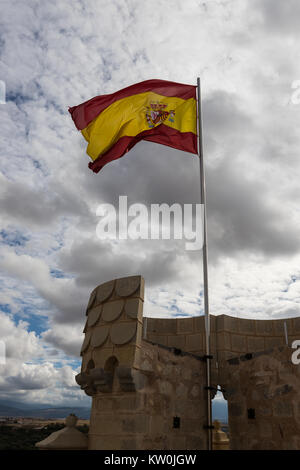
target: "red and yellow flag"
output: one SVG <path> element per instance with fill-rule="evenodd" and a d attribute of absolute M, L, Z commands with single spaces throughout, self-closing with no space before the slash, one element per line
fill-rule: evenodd
<path fill-rule="evenodd" d="M 145 140 L 165 145 L 191 153 L 197 153 L 197 122 L 196 99 L 196 86 L 188 85 L 162 80 L 152 79 L 133 85 L 111 94 L 97 96 L 77 106 L 68 109 L 77 128 L 88 142 L 87 153 L 93 160 L 88 166 L 97 174 L 105 164 L 121 157 L 133 147 L 138 141 Z"/>

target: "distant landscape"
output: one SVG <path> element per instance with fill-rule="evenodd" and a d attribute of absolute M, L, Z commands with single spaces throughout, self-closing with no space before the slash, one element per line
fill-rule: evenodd
<path fill-rule="evenodd" d="M 32 405 L 24 405 L 20 403 L 16 403 L 17 406 L 12 406 L 12 404 L 6 404 L 0 401 L 0 417 L 28 417 L 50 419 L 63 419 L 67 417 L 70 413 L 74 413 L 78 418 L 83 419 L 90 419 L 90 407 L 52 407 L 48 405 L 40 405 L 36 406 Z"/>
<path fill-rule="evenodd" d="M 4 402 L 0 401 L 0 417 L 27 417 L 49 419 L 65 419 L 70 413 L 74 413 L 78 418 L 86 420 L 90 419 L 90 407 L 53 407 L 48 404 L 33 405 L 14 402 Z M 227 423 L 227 402 L 224 400 L 213 400 L 212 411 L 213 418 L 225 423 Z"/>
<path fill-rule="evenodd" d="M 69 414 L 74 413 L 79 419 L 77 427 L 81 432 L 87 433 L 89 429 L 90 407 L 52 407 L 48 405 L 36 405 L 24 404 L 16 402 L 0 402 L 0 450 L 37 450 L 35 444 L 43 440 L 53 432 L 60 430 L 65 426 L 64 420 Z M 212 409 L 213 413 L 213 420 L 218 420 L 224 424 L 223 430 L 227 433 L 227 403 L 223 400 L 214 400 Z"/>

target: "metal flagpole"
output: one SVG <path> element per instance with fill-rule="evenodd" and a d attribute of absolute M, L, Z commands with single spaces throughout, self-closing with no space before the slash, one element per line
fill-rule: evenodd
<path fill-rule="evenodd" d="M 200 199 L 200 203 L 203 204 L 203 272 L 204 294 L 205 327 L 205 349 L 206 371 L 206 380 L 207 400 L 207 422 L 205 427 L 207 428 L 207 449 L 212 451 L 212 417 L 211 394 L 211 366 L 210 361 L 212 357 L 210 354 L 210 322 L 209 309 L 208 286 L 208 268 L 207 245 L 207 233 L 206 210 L 206 201 L 205 178 L 203 155 L 202 126 L 201 92 L 200 77 L 197 78 L 198 102 L 198 152 L 200 168 L 200 184 L 201 188 Z"/>

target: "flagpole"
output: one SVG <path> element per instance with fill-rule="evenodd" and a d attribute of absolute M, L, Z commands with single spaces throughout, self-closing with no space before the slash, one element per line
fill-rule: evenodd
<path fill-rule="evenodd" d="M 207 245 L 207 232 L 206 209 L 206 198 L 205 175 L 203 156 L 202 122 L 201 95 L 201 88 L 200 79 L 198 76 L 197 80 L 198 102 L 198 151 L 200 171 L 200 202 L 203 206 L 203 273 L 204 295 L 205 328 L 205 350 L 206 372 L 206 380 L 207 402 L 207 422 L 205 426 L 207 430 L 207 449 L 212 451 L 212 417 L 211 394 L 211 366 L 210 362 L 211 358 L 210 351 L 210 325 L 209 306 L 208 283 L 208 268 Z"/>

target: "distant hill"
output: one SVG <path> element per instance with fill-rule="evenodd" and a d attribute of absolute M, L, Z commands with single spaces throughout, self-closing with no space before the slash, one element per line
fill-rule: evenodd
<path fill-rule="evenodd" d="M 79 419 L 90 419 L 90 407 L 52 407 L 49 405 L 40 404 L 36 405 L 24 404 L 16 402 L 7 403 L 0 401 L 0 417 L 28 417 L 50 419 L 66 418 L 70 413 L 74 413 Z M 224 423 L 228 423 L 227 401 L 223 400 L 213 400 L 212 405 L 212 414 L 213 420 L 216 419 Z M 12 406 L 13 404 L 17 406 Z"/>
<path fill-rule="evenodd" d="M 90 419 L 90 407 L 49 407 L 38 408 L 30 407 L 18 408 L 10 406 L 0 403 L 0 417 L 28 417 L 49 419 L 53 419 L 66 418 L 70 413 L 74 413 L 78 418 L 83 419 Z"/>

